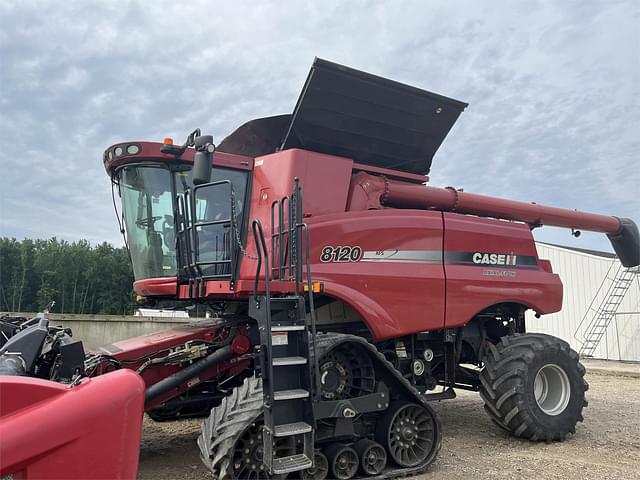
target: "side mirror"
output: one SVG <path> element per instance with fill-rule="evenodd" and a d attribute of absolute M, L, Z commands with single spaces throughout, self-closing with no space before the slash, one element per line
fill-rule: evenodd
<path fill-rule="evenodd" d="M 215 147 L 212 135 L 202 135 L 194 138 L 194 146 L 196 151 L 194 159 L 194 163 L 192 173 L 192 177 L 194 185 L 199 185 L 211 182 L 210 181 L 212 165 L 212 156 L 215 151 Z"/>

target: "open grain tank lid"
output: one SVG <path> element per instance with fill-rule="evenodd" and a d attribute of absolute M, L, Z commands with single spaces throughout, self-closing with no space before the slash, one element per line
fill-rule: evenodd
<path fill-rule="evenodd" d="M 298 148 L 350 158 L 360 163 L 412 173 L 425 175 L 429 173 L 433 156 L 465 107 L 466 103 L 320 59 L 316 57 L 295 107 L 293 114 L 254 120 L 240 127 L 220 144 L 219 150 L 254 156 L 270 153 L 278 149 Z"/>

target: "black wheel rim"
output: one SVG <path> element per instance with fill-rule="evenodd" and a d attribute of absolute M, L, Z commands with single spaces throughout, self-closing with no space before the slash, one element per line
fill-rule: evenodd
<path fill-rule="evenodd" d="M 354 450 L 348 447 L 345 447 L 336 453 L 333 459 L 332 472 L 336 479 L 341 480 L 347 480 L 353 477 L 357 471 L 358 467 L 358 455 Z"/>
<path fill-rule="evenodd" d="M 361 464 L 363 472 L 369 475 L 376 475 L 382 472 L 386 464 L 387 458 L 386 452 L 382 446 L 378 444 L 374 444 L 367 448 L 361 457 Z"/>
<path fill-rule="evenodd" d="M 314 467 L 307 469 L 303 471 L 302 476 L 304 480 L 325 480 L 328 475 L 328 461 L 326 457 L 323 453 L 319 452 L 315 452 L 314 457 Z"/>
<path fill-rule="evenodd" d="M 408 404 L 400 407 L 394 414 L 389 426 L 387 439 L 389 453 L 395 462 L 402 467 L 410 467 L 417 466 L 428 458 L 432 450 L 434 442 L 434 430 L 433 419 L 429 411 L 417 404 Z"/>
<path fill-rule="evenodd" d="M 335 400 L 355 397 L 372 393 L 375 389 L 375 378 L 373 365 L 369 356 L 356 346 L 344 344 L 333 349 L 324 356 L 320 363 L 320 372 L 322 388 L 321 393 L 323 400 Z"/>
<path fill-rule="evenodd" d="M 240 480 L 265 480 L 273 478 L 285 478 L 286 476 L 277 476 L 273 477 L 268 473 L 263 461 L 264 448 L 263 443 L 262 423 L 254 423 L 244 431 L 234 446 L 233 461 L 231 467 L 232 478 Z M 295 440 L 292 436 L 275 440 L 274 451 L 274 456 L 279 457 L 291 455 L 295 450 Z"/>

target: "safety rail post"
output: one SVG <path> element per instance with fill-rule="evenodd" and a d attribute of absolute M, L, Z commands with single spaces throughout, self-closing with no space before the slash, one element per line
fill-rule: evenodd
<path fill-rule="evenodd" d="M 261 268 L 264 260 L 264 269 L 265 275 L 264 279 L 265 287 L 265 293 L 264 306 L 266 325 L 259 326 L 260 329 L 265 329 L 267 333 L 266 338 L 268 352 L 272 352 L 271 319 L 271 305 L 270 282 L 270 271 L 268 251 L 261 222 L 255 218 L 252 223 L 252 230 L 257 252 L 257 258 L 256 272 L 254 282 L 254 293 L 252 301 L 256 302 L 256 307 L 260 308 L 257 292 L 258 292 L 260 273 Z M 268 365 L 262 365 L 267 368 L 268 379 L 273 379 L 273 366 L 271 361 Z M 273 384 L 271 380 L 267 383 L 269 384 L 268 399 L 273 400 Z"/>
<path fill-rule="evenodd" d="M 308 225 L 305 223 L 301 223 L 300 226 L 305 234 L 305 253 L 306 279 L 306 283 L 308 292 L 310 320 L 311 320 L 311 344 L 313 351 L 313 363 L 315 382 L 315 386 L 314 399 L 316 402 L 320 401 L 321 383 L 319 364 L 319 357 L 317 352 L 316 337 L 317 333 L 313 286 L 311 274 L 310 245 L 310 231 Z"/>
<path fill-rule="evenodd" d="M 271 251 L 272 253 L 276 251 L 277 244 L 279 240 L 276 231 L 276 226 L 275 222 L 276 216 L 276 211 L 280 209 L 280 200 L 274 200 L 271 205 L 270 217 L 271 233 Z M 272 274 L 275 274 L 277 266 L 275 260 L 271 266 Z M 276 275 L 273 275 L 273 278 L 278 278 Z"/>
<path fill-rule="evenodd" d="M 301 238 L 299 234 L 299 230 L 302 226 L 302 193 L 298 177 L 294 177 L 294 189 L 292 194 L 292 198 L 290 206 L 291 214 L 291 236 L 290 240 L 292 252 L 292 268 L 296 270 L 292 274 L 295 279 L 295 283 L 296 293 L 299 293 L 302 280 L 302 265 L 300 262 Z"/>

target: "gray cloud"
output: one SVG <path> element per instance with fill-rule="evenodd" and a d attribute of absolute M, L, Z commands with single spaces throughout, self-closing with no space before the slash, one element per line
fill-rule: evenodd
<path fill-rule="evenodd" d="M 0 234 L 120 242 L 111 205 L 109 181 L 101 166 L 101 153 L 109 144 L 124 139 L 160 139 L 165 136 L 180 138 L 197 126 L 222 137 L 247 119 L 291 111 L 314 55 L 319 56 L 470 102 L 434 161 L 431 178 L 434 185 L 453 185 L 478 192 L 639 219 L 640 166 L 638 161 L 640 121 L 640 39 L 637 27 L 640 15 L 636 1 L 600 2 L 385 2 L 190 2 L 184 6 L 174 2 L 0 2 Z M 565 231 L 542 229 L 537 238 L 592 248 L 610 248 L 602 236 L 588 235 L 575 242 Z"/>

